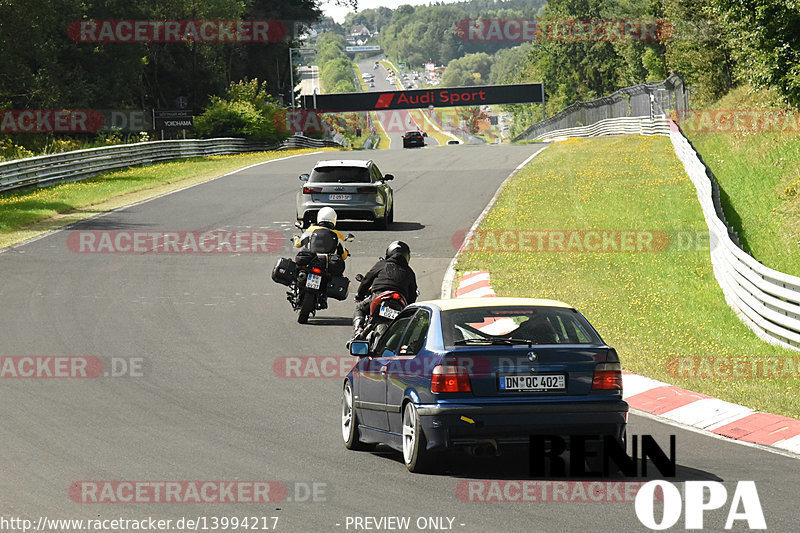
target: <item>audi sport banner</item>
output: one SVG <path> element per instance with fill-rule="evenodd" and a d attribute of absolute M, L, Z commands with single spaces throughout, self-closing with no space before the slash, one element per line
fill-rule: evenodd
<path fill-rule="evenodd" d="M 542 84 L 516 84 L 514 85 L 498 85 L 410 90 L 402 91 L 348 93 L 315 95 L 303 95 L 302 104 L 304 108 L 328 112 L 353 111 L 363 111 L 424 108 L 431 106 L 437 107 L 470 106 L 491 104 L 542 103 Z"/>

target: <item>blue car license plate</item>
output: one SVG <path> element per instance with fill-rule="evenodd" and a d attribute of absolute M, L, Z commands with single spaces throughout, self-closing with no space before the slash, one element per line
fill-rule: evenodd
<path fill-rule="evenodd" d="M 562 391 L 566 389 L 566 376 L 563 374 L 536 374 L 532 375 L 503 375 L 499 376 L 499 380 L 498 387 L 500 391 Z"/>

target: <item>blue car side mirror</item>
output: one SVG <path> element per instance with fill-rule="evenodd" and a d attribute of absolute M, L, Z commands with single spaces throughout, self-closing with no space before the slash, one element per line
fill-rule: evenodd
<path fill-rule="evenodd" d="M 351 355 L 355 356 L 364 357 L 369 355 L 369 346 L 368 342 L 364 341 L 352 341 L 349 347 Z"/>

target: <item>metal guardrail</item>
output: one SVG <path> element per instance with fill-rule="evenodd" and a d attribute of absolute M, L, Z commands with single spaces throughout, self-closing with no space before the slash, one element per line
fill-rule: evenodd
<path fill-rule="evenodd" d="M 657 117 L 652 120 L 648 117 L 625 117 L 602 120 L 592 125 L 551 131 L 536 138 L 535 141 L 554 141 L 571 137 L 596 137 L 600 136 L 629 134 L 650 136 L 655 135 L 670 135 L 669 123 L 665 117 Z"/>
<path fill-rule="evenodd" d="M 738 239 L 726 220 L 719 201 L 719 187 L 711 171 L 704 163 L 675 122 L 670 120 L 670 137 L 676 153 L 697 190 L 698 196 L 709 231 L 711 247 L 711 257 L 715 275 L 729 305 L 735 310 L 742 320 L 765 341 L 800 351 L 800 277 L 785 274 L 765 266 L 741 249 Z"/>
<path fill-rule="evenodd" d="M 535 139 L 549 132 L 571 128 L 587 126 L 609 118 L 636 117 L 654 118 L 658 116 L 669 115 L 670 111 L 681 113 L 688 110 L 689 102 L 688 92 L 681 77 L 673 72 L 663 82 L 649 82 L 621 89 L 607 96 L 586 102 L 577 102 L 567 107 L 555 115 L 531 126 L 524 132 L 513 139 L 515 141 Z"/>
<path fill-rule="evenodd" d="M 378 143 L 380 138 L 376 131 L 372 131 L 364 142 L 362 148 L 369 150 L 374 148 Z"/>
<path fill-rule="evenodd" d="M 723 291 L 726 301 L 742 320 L 762 339 L 773 344 L 800 351 L 800 278 L 777 271 L 763 265 L 742 249 L 736 233 L 728 223 L 721 207 L 719 187 L 712 173 L 675 122 L 665 118 L 634 117 L 602 120 L 590 126 L 564 129 L 541 135 L 539 139 L 552 141 L 574 137 L 624 134 L 669 135 L 675 151 L 695 187 L 709 232 L 710 252 L 715 277 Z"/>
<path fill-rule="evenodd" d="M 297 135 L 299 136 L 292 136 L 284 141 L 278 149 L 316 148 L 333 147 L 342 147 L 343 144 L 334 140 L 316 139 Z"/>
<path fill-rule="evenodd" d="M 4 162 L 0 162 L 0 192 L 33 186 L 46 186 L 58 182 L 80 180 L 106 172 L 136 165 L 146 164 L 175 159 L 294 148 L 341 146 L 333 141 L 320 141 L 303 137 L 293 137 L 277 145 L 230 138 L 155 141 L 95 148 L 59 153 Z"/>

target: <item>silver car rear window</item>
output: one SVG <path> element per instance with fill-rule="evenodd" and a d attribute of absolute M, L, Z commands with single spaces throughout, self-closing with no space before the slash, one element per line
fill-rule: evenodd
<path fill-rule="evenodd" d="M 368 169 L 361 167 L 344 167 L 340 166 L 324 167 L 316 167 L 312 172 L 308 181 L 310 183 L 371 183 L 370 176 Z"/>

